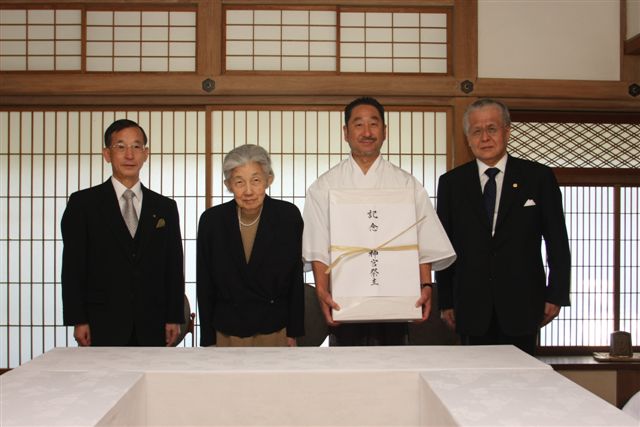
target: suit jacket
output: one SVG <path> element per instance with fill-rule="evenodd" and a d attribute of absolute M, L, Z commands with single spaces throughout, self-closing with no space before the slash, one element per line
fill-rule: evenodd
<path fill-rule="evenodd" d="M 438 189 L 437 212 L 457 254 L 457 260 L 451 267 L 436 273 L 440 309 L 454 308 L 457 332 L 467 335 L 481 336 L 487 331 L 494 309 L 501 328 L 506 334 L 515 336 L 536 333 L 543 317 L 545 301 L 560 305 L 569 305 L 571 259 L 559 187 L 551 169 L 541 164 L 508 156 L 494 235 L 482 201 L 482 192 L 476 160 L 456 168 L 441 176 Z M 541 251 L 542 237 L 545 242 L 549 272 L 547 281 Z"/>
<path fill-rule="evenodd" d="M 197 241 L 197 288 L 202 347 L 215 344 L 215 330 L 228 335 L 243 337 L 274 332 L 286 327 L 288 337 L 304 336 L 304 293 L 302 251 L 301 246 L 303 223 L 299 210 L 295 205 L 265 196 L 264 204 L 249 263 L 246 262 L 239 226 L 236 201 L 232 201 L 210 208 L 204 212 L 200 218 Z"/>
<path fill-rule="evenodd" d="M 62 280 L 63 315 L 65 325 L 89 323 L 92 345 L 122 346 L 127 344 L 134 328 L 139 345 L 152 346 L 165 346 L 165 323 L 184 323 L 184 286 L 183 255 L 178 212 L 176 202 L 142 186 L 142 205 L 136 235 L 132 238 L 124 221 L 113 185 L 110 179 L 103 184 L 73 193 L 69 199 L 61 224 L 63 241 Z"/>

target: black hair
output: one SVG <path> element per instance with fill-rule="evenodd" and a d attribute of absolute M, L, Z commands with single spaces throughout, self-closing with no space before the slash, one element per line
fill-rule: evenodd
<path fill-rule="evenodd" d="M 345 107 L 344 115 L 345 121 L 345 125 L 347 125 L 350 119 L 352 112 L 354 108 L 360 105 L 369 105 L 375 107 L 378 111 L 380 115 L 383 125 L 385 124 L 385 119 L 384 108 L 374 97 L 360 97 L 354 100 Z"/>
<path fill-rule="evenodd" d="M 131 120 L 127 119 L 119 119 L 112 123 L 106 130 L 104 136 L 104 141 L 105 147 L 109 148 L 111 144 L 111 139 L 113 134 L 120 131 L 124 129 L 133 127 L 138 128 L 141 132 L 143 136 L 143 143 L 146 147 L 147 141 L 147 136 L 143 128 L 137 123 Z"/>

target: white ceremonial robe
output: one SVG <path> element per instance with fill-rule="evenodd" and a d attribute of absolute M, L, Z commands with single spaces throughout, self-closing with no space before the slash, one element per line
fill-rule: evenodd
<path fill-rule="evenodd" d="M 322 175 L 308 188 L 304 208 L 303 257 L 306 262 L 319 261 L 327 265 L 331 264 L 329 217 L 329 189 L 379 189 L 412 188 L 415 195 L 416 219 L 427 217 L 417 225 L 420 264 L 431 263 L 433 271 L 441 270 L 452 264 L 456 258 L 455 252 L 442 226 L 425 189 L 415 177 L 379 156 L 365 175 L 353 158 L 349 157 Z"/>

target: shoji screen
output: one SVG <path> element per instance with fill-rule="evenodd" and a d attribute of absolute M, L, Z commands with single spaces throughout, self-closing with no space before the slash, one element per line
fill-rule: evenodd
<path fill-rule="evenodd" d="M 580 184 L 562 187 L 564 208 L 572 256 L 572 277 L 571 306 L 563 309 L 557 319 L 541 330 L 540 345 L 544 347 L 605 347 L 609 345 L 610 333 L 618 329 L 630 332 L 634 343 L 640 342 L 640 295 L 638 291 L 640 234 L 639 186 L 616 182 L 616 172 L 639 169 L 640 165 L 640 126 L 632 121 L 624 122 L 624 118 L 612 116 L 566 117 L 549 115 L 546 120 L 514 121 L 511 129 L 510 154 L 538 161 L 557 168 L 574 168 L 582 172 L 585 182 L 590 182 L 590 172 L 603 168 L 611 170 L 611 183 L 602 185 Z"/>
<path fill-rule="evenodd" d="M 195 243 L 199 216 L 206 206 L 222 203 L 233 197 L 223 186 L 221 165 L 224 155 L 235 146 L 247 143 L 256 143 L 265 147 L 271 154 L 276 178 L 269 195 L 294 202 L 302 211 L 306 189 L 318 176 L 347 156 L 350 151 L 342 136 L 343 106 L 330 108 L 263 107 L 259 109 L 210 107 L 208 111 L 45 111 L 0 112 L 0 306 L 0 367 L 14 367 L 55 346 L 75 346 L 71 329 L 63 326 L 59 283 L 62 246 L 59 224 L 68 196 L 74 191 L 101 183 L 111 175 L 110 165 L 104 163 L 101 154 L 103 131 L 115 118 L 127 117 L 137 121 L 146 129 L 149 137 L 150 157 L 142 172 L 142 182 L 152 189 L 177 200 L 180 212 L 185 254 L 186 287 L 192 310 L 196 313 L 195 282 Z M 448 110 L 411 108 L 391 109 L 387 112 L 388 136 L 382 155 L 416 176 L 434 198 L 437 177 L 446 170 L 446 143 Z M 197 326 L 194 336 L 188 335 L 183 345 L 197 345 L 199 334 Z M 211 182 L 206 182 L 207 161 L 211 172 Z M 206 134 L 208 120 L 212 134 Z M 207 158 L 206 142 L 211 144 Z"/>
<path fill-rule="evenodd" d="M 233 108 L 214 110 L 212 114 L 212 145 L 211 158 L 213 174 L 211 183 L 214 205 L 230 199 L 231 195 L 224 187 L 221 169 L 224 154 L 236 146 L 247 143 L 262 145 L 271 155 L 276 178 L 270 190 L 270 196 L 284 199 L 296 204 L 302 211 L 306 189 L 316 178 L 348 155 L 349 147 L 343 138 L 343 107 L 327 110 L 300 108 L 284 109 L 276 107 L 266 108 L 258 110 L 250 110 Z M 388 137 L 382 148 L 383 155 L 389 160 L 414 175 L 423 184 L 434 201 L 437 178 L 446 171 L 447 112 L 443 110 L 399 110 L 387 109 L 386 118 Z"/>

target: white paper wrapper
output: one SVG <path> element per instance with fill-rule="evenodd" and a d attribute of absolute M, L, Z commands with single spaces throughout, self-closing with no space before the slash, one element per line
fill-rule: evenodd
<path fill-rule="evenodd" d="M 332 264 L 343 253 L 363 248 L 359 253 L 343 257 L 332 267 L 331 274 L 332 298 L 342 307 L 332 312 L 335 321 L 403 321 L 421 318 L 421 308 L 414 306 L 420 295 L 419 256 L 418 258 L 415 206 L 413 191 L 402 189 L 372 189 L 368 190 L 330 190 L 330 231 Z"/>

